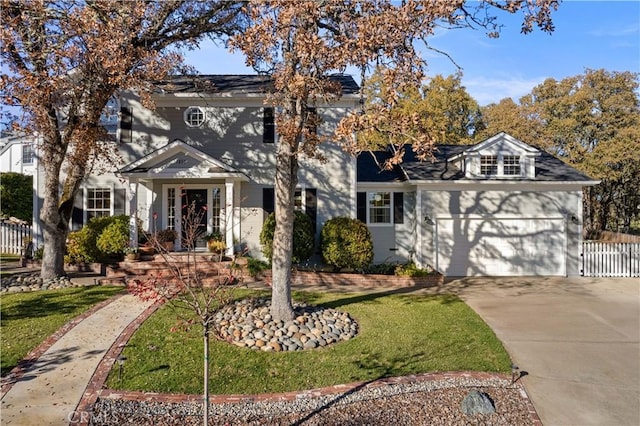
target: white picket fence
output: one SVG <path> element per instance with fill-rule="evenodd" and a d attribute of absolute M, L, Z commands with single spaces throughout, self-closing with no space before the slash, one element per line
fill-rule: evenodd
<path fill-rule="evenodd" d="M 0 225 L 0 253 L 9 254 L 23 254 L 26 241 L 32 237 L 32 231 L 31 226 L 2 222 Z"/>
<path fill-rule="evenodd" d="M 583 242 L 583 268 L 582 275 L 589 277 L 640 277 L 640 243 L 623 243 L 593 242 Z"/>

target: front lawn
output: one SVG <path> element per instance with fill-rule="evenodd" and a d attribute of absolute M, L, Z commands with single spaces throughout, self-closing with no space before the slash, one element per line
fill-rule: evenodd
<path fill-rule="evenodd" d="M 348 312 L 360 325 L 359 335 L 354 339 L 320 349 L 292 352 L 268 353 L 241 348 L 219 341 L 212 341 L 210 357 L 211 372 L 210 387 L 212 394 L 247 394 L 291 391 L 380 378 L 428 372 L 469 370 L 507 372 L 510 368 L 510 360 L 502 345 L 490 328 L 459 298 L 449 295 L 349 294 L 294 292 L 294 299 L 324 306 Z M 176 311 L 167 305 L 149 318 L 133 336 L 123 353 L 126 358 L 121 379 L 116 365 L 106 384 L 112 389 L 195 394 L 202 393 L 202 343 L 198 326 L 187 332 L 169 332 L 177 317 Z M 243 291 L 242 296 L 261 293 Z"/>
<path fill-rule="evenodd" d="M 10 294 L 3 294 L 0 298 L 1 376 L 6 375 L 33 349 L 70 320 L 88 309 L 95 304 L 107 299 L 122 291 L 123 287 L 97 287 L 84 287 Z"/>

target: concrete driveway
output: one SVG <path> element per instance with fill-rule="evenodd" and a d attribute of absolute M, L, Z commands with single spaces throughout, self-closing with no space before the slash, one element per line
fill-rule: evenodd
<path fill-rule="evenodd" d="M 528 373 L 522 380 L 544 425 L 640 425 L 640 279 L 622 278 L 591 278 L 525 277 L 521 278 L 464 278 L 447 282 L 442 289 L 454 289 L 492 328 L 504 344 L 516 365 Z"/>

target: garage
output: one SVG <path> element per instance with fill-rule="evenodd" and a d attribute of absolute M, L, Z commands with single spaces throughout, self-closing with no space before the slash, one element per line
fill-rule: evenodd
<path fill-rule="evenodd" d="M 447 276 L 495 276 L 566 275 L 566 259 L 567 243 L 565 219 L 561 217 L 495 217 L 444 217 L 436 219 L 436 269 Z"/>

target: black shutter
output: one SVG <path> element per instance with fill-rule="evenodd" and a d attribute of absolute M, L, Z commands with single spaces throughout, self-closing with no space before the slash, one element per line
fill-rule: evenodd
<path fill-rule="evenodd" d="M 274 188 L 263 188 L 263 210 L 268 214 L 275 212 L 275 195 Z"/>
<path fill-rule="evenodd" d="M 404 215 L 403 196 L 404 192 L 394 192 L 393 195 L 394 212 L 394 216 L 393 220 L 394 224 L 400 224 L 404 223 Z"/>
<path fill-rule="evenodd" d="M 364 223 L 367 223 L 366 218 L 367 201 L 366 196 L 366 192 L 358 192 L 357 195 L 357 219 L 358 219 Z"/>
<path fill-rule="evenodd" d="M 275 139 L 274 109 L 270 107 L 265 107 L 263 110 L 263 143 L 274 143 Z"/>
<path fill-rule="evenodd" d="M 114 191 L 114 215 L 124 215 L 126 207 L 125 205 L 126 199 L 126 189 L 120 188 L 116 188 Z"/>
<path fill-rule="evenodd" d="M 75 206 L 74 206 L 72 210 L 72 228 L 70 228 L 74 231 L 80 230 L 83 226 L 83 211 L 82 209 Z"/>
<path fill-rule="evenodd" d="M 132 126 L 133 122 L 132 111 L 132 107 L 121 107 L 120 112 L 120 144 L 127 144 L 132 142 Z"/>
<path fill-rule="evenodd" d="M 306 188 L 305 191 L 305 213 L 309 216 L 311 220 L 313 225 L 314 233 L 316 232 L 317 210 L 317 190 L 314 188 Z"/>

